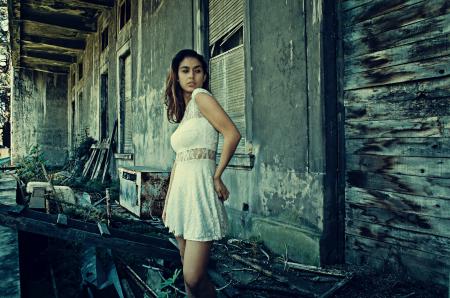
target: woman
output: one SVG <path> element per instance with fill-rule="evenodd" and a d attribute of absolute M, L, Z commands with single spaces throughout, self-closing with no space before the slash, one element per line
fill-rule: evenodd
<path fill-rule="evenodd" d="M 171 175 L 169 188 L 162 217 L 166 227 L 175 235 L 179 245 L 186 291 L 189 297 L 215 297 L 215 290 L 206 273 L 212 241 L 220 239 L 225 236 L 227 225 L 227 218 L 223 202 L 228 199 L 229 192 L 220 178 L 234 152 L 241 137 L 236 127 L 218 103 L 207 89 L 208 83 L 207 65 L 203 57 L 192 50 L 180 50 L 173 59 L 166 84 L 165 101 L 169 121 L 180 123 L 171 137 L 171 146 L 177 154 Z M 217 147 L 218 132 L 223 135 L 224 141 L 220 160 L 216 168 L 215 158 Z"/>

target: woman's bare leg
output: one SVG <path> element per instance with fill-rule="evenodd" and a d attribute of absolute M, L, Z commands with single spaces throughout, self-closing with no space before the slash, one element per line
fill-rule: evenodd
<path fill-rule="evenodd" d="M 183 272 L 188 297 L 196 297 L 200 298 L 205 297 L 206 298 L 216 297 L 216 292 L 214 286 L 210 281 L 207 275 L 207 267 L 209 259 L 211 246 L 212 242 L 206 242 L 186 240 L 184 255 Z"/>
<path fill-rule="evenodd" d="M 185 247 L 186 243 L 186 240 L 184 238 L 180 237 L 176 237 L 178 236 L 175 237 L 178 243 L 179 250 L 181 259 L 182 264 L 183 263 Z"/>

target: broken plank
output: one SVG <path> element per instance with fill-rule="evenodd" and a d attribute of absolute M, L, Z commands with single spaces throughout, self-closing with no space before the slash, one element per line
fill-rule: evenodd
<path fill-rule="evenodd" d="M 100 222 L 98 223 L 97 223 L 99 230 L 101 236 L 103 237 L 107 237 L 111 236 L 111 235 L 106 224 Z"/>
<path fill-rule="evenodd" d="M 316 297 L 316 294 L 305 289 L 303 289 L 294 284 L 290 283 L 288 278 L 283 276 L 278 275 L 271 271 L 266 269 L 261 266 L 250 261 L 238 255 L 234 254 L 230 254 L 231 257 L 236 260 L 248 266 L 269 277 L 270 277 L 279 282 L 286 284 L 289 288 L 294 289 L 300 293 L 300 294 L 305 296 L 308 297 Z"/>
<path fill-rule="evenodd" d="M 60 214 L 62 213 L 58 214 L 57 219 L 57 224 L 61 226 L 67 226 L 67 216 L 64 214 Z"/>
<path fill-rule="evenodd" d="M 305 271 L 323 275 L 327 275 L 339 277 L 343 277 L 348 275 L 348 274 L 342 271 L 334 269 L 330 269 L 322 268 L 315 266 L 301 264 L 293 262 L 288 261 L 286 262 L 282 262 L 288 265 L 289 267 Z"/>

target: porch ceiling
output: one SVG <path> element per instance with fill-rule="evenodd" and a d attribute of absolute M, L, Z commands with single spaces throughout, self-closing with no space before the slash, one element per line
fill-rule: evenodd
<path fill-rule="evenodd" d="M 77 55 L 84 50 L 87 36 L 92 33 L 97 31 L 97 19 L 102 11 L 111 9 L 114 5 L 114 0 L 8 0 L 12 56 L 13 65 L 17 67 L 24 67 L 38 70 L 62 73 L 67 73 L 71 64 L 77 61 Z"/>

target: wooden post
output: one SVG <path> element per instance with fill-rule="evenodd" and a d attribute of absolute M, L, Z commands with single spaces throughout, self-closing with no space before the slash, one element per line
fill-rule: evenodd
<path fill-rule="evenodd" d="M 111 210 L 110 193 L 110 189 L 108 188 L 106 188 L 106 205 L 107 221 L 107 225 L 110 226 L 111 222 Z"/>

